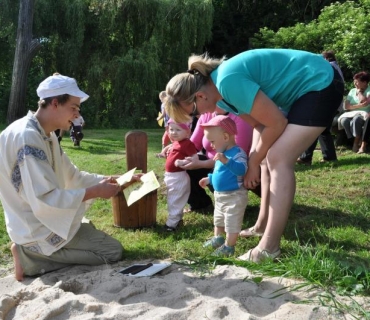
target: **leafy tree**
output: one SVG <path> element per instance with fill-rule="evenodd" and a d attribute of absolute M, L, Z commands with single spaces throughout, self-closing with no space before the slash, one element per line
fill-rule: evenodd
<path fill-rule="evenodd" d="M 204 43 L 210 39 L 212 20 L 212 3 L 208 0 L 109 0 L 105 1 L 91 0 L 60 0 L 56 2 L 49 0 L 37 0 L 37 22 L 35 30 L 44 40 L 44 47 L 39 56 L 41 78 L 56 71 L 77 78 L 82 88 L 92 96 L 83 106 L 83 115 L 90 124 L 111 127 L 129 126 L 137 128 L 144 125 L 142 121 L 155 119 L 159 91 L 163 90 L 169 75 L 185 70 L 188 56 L 193 52 L 201 52 Z"/>
<path fill-rule="evenodd" d="M 347 2 L 343 0 L 322 9 L 334 1 L 323 0 L 155 0 L 36 0 L 32 38 L 40 41 L 42 48 L 33 59 L 28 74 L 27 99 L 24 104 L 26 109 L 37 108 L 37 98 L 35 90 L 39 82 L 56 71 L 76 78 L 82 89 L 89 93 L 91 97 L 83 106 L 83 114 L 89 125 L 109 127 L 140 127 L 155 122 L 156 110 L 159 106 L 158 92 L 164 89 L 170 77 L 187 69 L 187 58 L 192 53 L 201 53 L 207 50 L 213 55 L 220 56 L 225 54 L 232 56 L 251 47 L 288 47 L 318 52 L 327 49 L 334 49 L 347 77 L 368 65 L 367 42 L 361 40 L 368 25 L 366 19 L 370 0 Z M 13 59 L 19 2 L 12 0 L 0 0 L 0 48 L 2 52 L 0 59 L 0 114 L 5 114 L 10 90 L 11 66 Z"/>
<path fill-rule="evenodd" d="M 250 49 L 252 46 L 250 39 L 262 28 L 275 32 L 281 28 L 295 25 L 297 23 L 308 23 L 318 17 L 323 7 L 336 1 L 330 0 L 239 0 L 235 1 L 223 0 L 214 0 L 213 3 L 215 12 L 212 30 L 212 39 L 210 43 L 206 45 L 206 50 L 216 56 L 221 56 L 225 54 L 232 56 L 243 51 Z M 339 1 L 344 3 L 344 0 Z"/>
<path fill-rule="evenodd" d="M 292 27 L 282 28 L 276 32 L 266 28 L 262 28 L 252 41 L 255 47 L 291 48 L 300 49 L 319 53 L 325 50 L 331 49 L 335 51 L 337 59 L 344 73 L 346 80 L 350 80 L 352 86 L 352 75 L 362 70 L 368 70 L 370 65 L 370 46 L 367 40 L 370 23 L 368 18 L 370 13 L 370 0 L 363 0 L 359 1 L 349 1 L 342 3 L 335 3 L 324 8 L 318 18 L 307 24 L 299 23 Z"/>
<path fill-rule="evenodd" d="M 170 76 L 187 69 L 186 63 L 189 55 L 194 52 L 200 53 L 205 43 L 210 40 L 213 12 L 212 0 L 91 0 L 33 0 L 35 6 L 33 27 L 27 27 L 28 38 L 42 43 L 42 47 L 29 66 L 28 77 L 20 76 L 29 85 L 27 91 L 27 100 L 15 105 L 22 105 L 24 111 L 17 112 L 16 117 L 24 116 L 27 108 L 32 109 L 37 107 L 37 98 L 35 89 L 40 81 L 55 72 L 75 77 L 83 90 L 89 93 L 91 97 L 83 106 L 85 119 L 92 125 L 111 127 L 129 126 L 134 127 L 142 126 L 145 119 L 149 119 L 154 123 L 158 101 L 158 92 L 163 90 Z M 11 45 L 15 38 L 17 15 L 20 1 L 0 0 L 1 11 L 0 16 L 0 48 L 6 47 L 8 61 L 13 61 L 14 49 Z M 0 91 L 9 87 L 10 69 L 3 54 L 0 60 Z M 20 94 L 26 89 L 17 84 L 13 86 Z M 2 105 L 1 110 L 7 109 Z M 14 11 L 15 15 L 8 15 Z"/>

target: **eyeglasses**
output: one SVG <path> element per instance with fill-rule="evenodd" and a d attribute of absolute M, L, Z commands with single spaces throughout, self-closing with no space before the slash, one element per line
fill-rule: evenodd
<path fill-rule="evenodd" d="M 193 109 L 191 113 L 190 112 L 190 116 L 194 117 L 200 115 L 200 114 L 197 109 L 197 105 L 195 100 L 193 104 Z"/>

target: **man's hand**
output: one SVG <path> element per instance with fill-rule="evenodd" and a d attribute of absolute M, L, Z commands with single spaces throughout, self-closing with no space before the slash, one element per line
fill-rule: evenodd
<path fill-rule="evenodd" d="M 133 175 L 131 181 L 127 183 L 122 186 L 119 185 L 116 180 L 119 177 L 106 177 L 97 184 L 93 186 L 86 189 L 85 196 L 82 201 L 84 201 L 95 198 L 99 198 L 108 199 L 116 195 L 125 188 L 135 182 L 140 181 L 140 177 L 144 174 L 140 173 L 142 174 L 137 174 Z"/>
<path fill-rule="evenodd" d="M 121 189 L 121 188 L 114 178 L 110 177 L 105 177 L 105 178 L 95 185 L 86 189 L 85 191 L 85 195 L 83 199 L 83 201 L 90 200 L 88 199 L 101 198 L 108 199 L 116 195 Z"/>
<path fill-rule="evenodd" d="M 97 197 L 108 199 L 118 194 L 118 193 L 121 189 L 120 185 L 117 182 L 113 177 L 109 177 L 104 179 L 97 185 L 96 184 L 98 195 Z"/>

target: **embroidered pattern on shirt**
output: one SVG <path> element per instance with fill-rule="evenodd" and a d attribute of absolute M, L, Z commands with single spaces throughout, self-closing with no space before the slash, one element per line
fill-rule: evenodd
<path fill-rule="evenodd" d="M 21 149 L 18 150 L 16 163 L 13 169 L 11 176 L 11 180 L 13 185 L 17 192 L 19 192 L 20 186 L 22 182 L 22 180 L 20 172 L 20 165 L 23 163 L 26 156 L 31 156 L 39 160 L 46 161 L 47 161 L 47 157 L 44 151 L 38 148 L 33 147 L 28 145 L 24 145 Z"/>
<path fill-rule="evenodd" d="M 30 242 L 32 243 L 23 244 L 22 246 L 27 249 L 33 252 L 42 254 L 42 250 L 41 249 L 37 243 L 38 242 Z"/>
<path fill-rule="evenodd" d="M 58 235 L 54 233 L 51 233 L 45 240 L 51 245 L 55 247 L 59 247 L 60 245 L 66 241 L 66 240 L 61 237 Z"/>

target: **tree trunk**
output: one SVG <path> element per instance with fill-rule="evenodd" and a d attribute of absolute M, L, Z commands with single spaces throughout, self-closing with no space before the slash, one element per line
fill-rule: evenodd
<path fill-rule="evenodd" d="M 12 79 L 12 83 L 9 101 L 7 117 L 7 123 L 9 124 L 25 115 L 25 107 L 27 83 L 27 77 L 30 65 L 33 58 L 36 54 L 41 45 L 40 41 L 36 39 L 32 39 L 32 32 L 34 8 L 34 4 L 35 0 L 20 0 L 20 6 L 18 20 L 16 47 L 14 59 Z"/>

